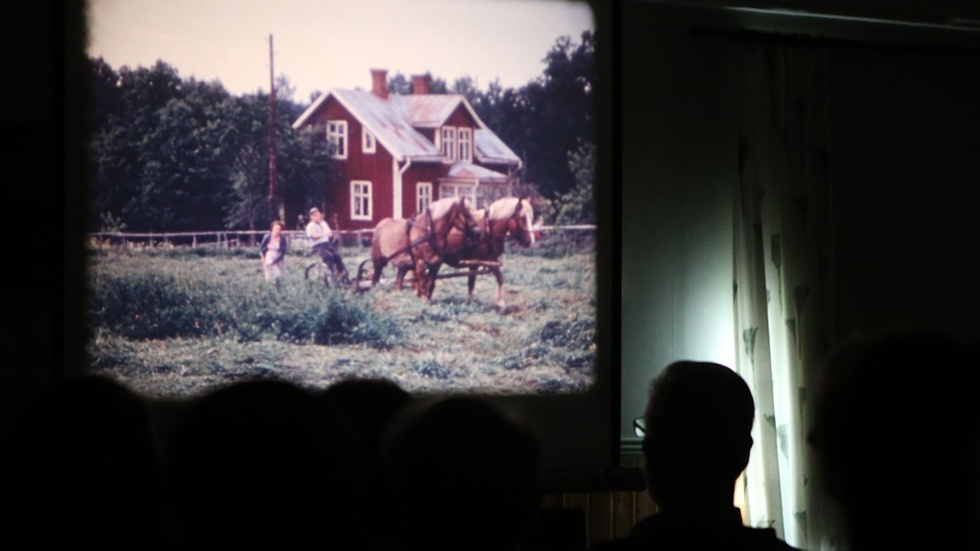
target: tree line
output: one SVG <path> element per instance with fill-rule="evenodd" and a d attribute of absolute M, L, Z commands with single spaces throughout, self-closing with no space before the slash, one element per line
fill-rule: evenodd
<path fill-rule="evenodd" d="M 308 105 L 293 100 L 293 90 L 286 75 L 276 78 L 274 133 L 270 131 L 270 94 L 262 92 L 232 96 L 220 82 L 181 78 L 176 69 L 160 59 L 152 67 L 113 68 L 101 58 L 90 58 L 89 158 L 86 195 L 89 201 L 87 226 L 90 231 L 211 231 L 229 229 L 265 229 L 270 215 L 270 139 L 276 139 L 275 190 L 289 220 L 310 205 L 322 204 L 328 186 L 340 184 L 340 175 L 329 156 L 325 134 L 310 129 L 294 130 L 291 125 Z M 592 195 L 595 140 L 594 99 L 594 36 L 586 31 L 577 42 L 566 36 L 558 38 L 545 57 L 543 74 L 519 88 L 504 88 L 494 79 L 483 91 L 469 75 L 458 78 L 449 86 L 442 77 L 431 77 L 430 92 L 464 94 L 480 118 L 524 160 L 519 179 L 546 204 L 550 223 L 587 223 L 595 221 Z M 397 71 L 388 80 L 389 93 L 411 94 L 411 82 Z"/>

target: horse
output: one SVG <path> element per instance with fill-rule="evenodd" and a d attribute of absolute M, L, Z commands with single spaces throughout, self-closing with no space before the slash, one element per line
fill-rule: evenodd
<path fill-rule="evenodd" d="M 475 221 L 466 197 L 452 197 L 434 201 L 422 212 L 410 219 L 385 218 L 376 225 L 372 238 L 371 261 L 373 268 L 371 285 L 375 286 L 379 282 L 383 268 L 389 263 L 397 268 L 396 288 L 401 291 L 405 274 L 410 270 L 415 270 L 415 290 L 421 298 L 431 298 L 431 286 L 427 283 L 430 266 L 439 264 L 450 233 L 454 231 L 470 239 L 479 237 Z"/>
<path fill-rule="evenodd" d="M 463 232 L 452 230 L 449 234 L 442 261 L 454 268 L 469 268 L 468 295 L 472 297 L 479 266 L 469 264 L 465 261 L 481 261 L 488 262 L 484 266 L 495 276 L 497 283 L 496 304 L 501 308 L 505 307 L 505 302 L 503 289 L 504 279 L 500 268 L 499 259 L 503 252 L 506 238 L 510 237 L 515 238 L 522 247 L 532 246 L 536 240 L 533 227 L 534 210 L 528 197 L 504 197 L 492 203 L 489 208 L 474 213 L 474 218 L 479 226 L 481 236 L 475 240 Z M 434 273 L 431 283 L 434 285 Z"/>

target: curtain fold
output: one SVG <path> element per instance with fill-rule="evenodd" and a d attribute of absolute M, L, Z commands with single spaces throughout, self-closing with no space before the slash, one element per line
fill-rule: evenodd
<path fill-rule="evenodd" d="M 736 370 L 750 383 L 757 403 L 753 451 L 743 479 L 747 518 L 752 526 L 771 527 L 790 544 L 808 550 L 839 548 L 837 523 L 813 471 L 806 436 L 810 406 L 807 399 L 819 362 L 828 351 L 830 330 L 826 301 L 828 295 L 830 158 L 826 52 L 819 49 L 760 43 L 740 46 L 738 73 L 739 130 L 738 141 L 738 180 L 735 201 L 734 262 L 735 340 L 737 349 Z"/>

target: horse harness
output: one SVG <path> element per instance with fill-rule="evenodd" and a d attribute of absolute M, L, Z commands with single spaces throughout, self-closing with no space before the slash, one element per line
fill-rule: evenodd
<path fill-rule="evenodd" d="M 433 228 L 434 224 L 429 206 L 425 207 L 424 216 L 428 221 L 429 228 L 424 228 L 425 234 L 415 240 L 411 240 L 411 232 L 413 227 L 418 226 L 417 221 L 420 217 L 418 216 L 408 219 L 406 225 L 406 240 L 409 244 L 405 247 L 413 265 L 417 262 L 413 248 L 427 241 L 439 256 L 443 253 L 436 240 L 437 235 Z M 498 251 L 494 241 L 494 236 L 491 230 L 491 221 L 489 215 L 489 209 L 483 208 L 486 227 L 482 237 L 473 244 L 478 246 L 483 240 L 494 254 L 499 255 L 503 252 L 502 248 Z M 521 201 L 518 201 L 511 216 L 504 220 L 504 224 L 508 224 L 513 220 L 518 219 Z M 460 213 L 457 207 L 447 225 L 447 233 L 452 229 L 455 218 Z"/>
<path fill-rule="evenodd" d="M 482 231 L 482 236 L 477 240 L 467 247 L 467 249 L 479 246 L 481 243 L 485 243 L 491 252 L 498 257 L 503 253 L 503 245 L 501 245 L 501 250 L 498 251 L 494 240 L 494 235 L 491 229 L 491 223 L 493 222 L 489 217 L 489 209 L 485 207 L 482 210 L 484 214 L 483 218 L 486 222 L 485 227 L 485 231 Z M 519 213 L 520 202 L 519 200 L 513 212 L 507 219 L 501 220 L 505 225 L 510 223 L 510 221 L 518 219 Z M 506 235 L 506 230 L 504 235 Z"/>
<path fill-rule="evenodd" d="M 435 241 L 436 233 L 434 230 L 434 221 L 432 218 L 430 206 L 426 205 L 424 215 L 428 222 L 429 228 L 425 228 L 425 234 L 415 240 L 411 240 L 411 231 L 413 227 L 417 225 L 416 220 L 420 217 L 416 217 L 408 219 L 406 225 L 406 241 L 408 241 L 406 248 L 413 266 L 416 262 L 414 248 L 419 245 L 426 242 L 431 242 L 430 245 L 436 253 L 441 256 L 442 252 Z M 453 218 L 449 220 L 447 233 L 451 230 L 455 217 L 459 215 L 458 208 L 453 211 Z"/>

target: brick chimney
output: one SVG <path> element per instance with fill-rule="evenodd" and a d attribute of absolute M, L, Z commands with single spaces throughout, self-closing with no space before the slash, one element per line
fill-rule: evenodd
<path fill-rule="evenodd" d="M 387 76 L 387 69 L 371 69 L 372 79 L 372 91 L 374 94 L 382 99 L 387 99 L 388 95 L 386 74 Z"/>
<path fill-rule="evenodd" d="M 413 93 L 415 95 L 425 95 L 429 94 L 430 74 L 425 74 L 423 75 L 412 75 Z"/>

